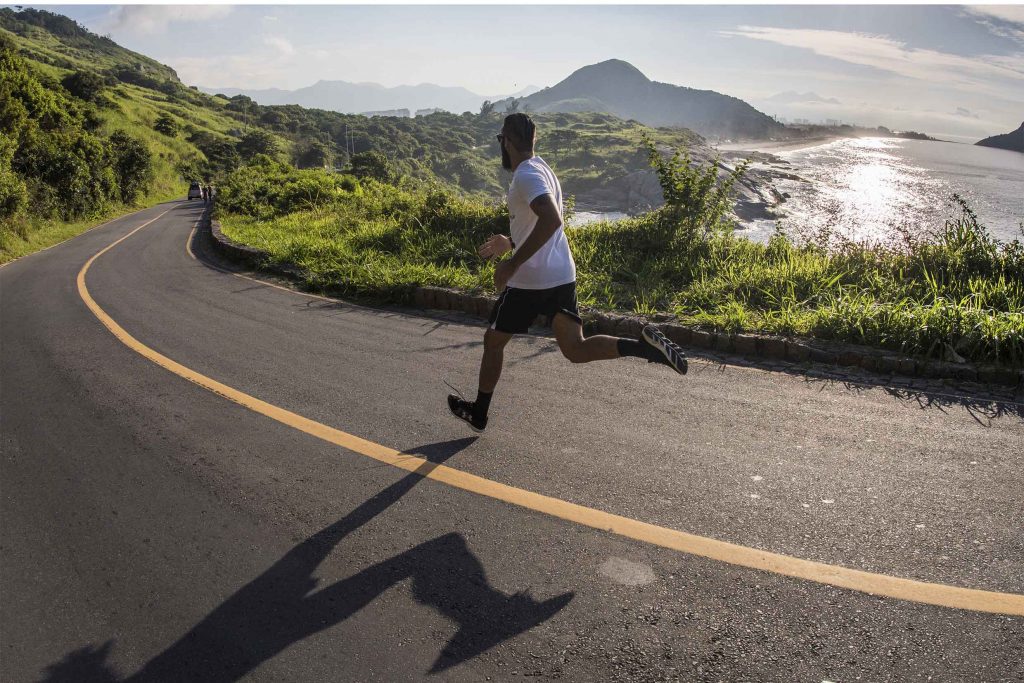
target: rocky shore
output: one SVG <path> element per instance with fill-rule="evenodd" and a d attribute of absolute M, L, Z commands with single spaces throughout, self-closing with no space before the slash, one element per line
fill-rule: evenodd
<path fill-rule="evenodd" d="M 776 219 L 780 208 L 788 196 L 775 186 L 779 180 L 807 181 L 793 172 L 791 163 L 772 153 L 761 151 L 718 150 L 708 147 L 700 147 L 690 150 L 695 162 L 704 163 L 713 160 L 719 153 L 723 176 L 746 158 L 753 162 L 747 172 L 735 186 L 736 199 L 733 211 L 739 222 Z M 665 203 L 656 173 L 651 169 L 642 169 L 606 182 L 596 188 L 584 190 L 576 194 L 576 206 L 579 210 L 599 212 L 622 212 L 634 215 L 660 207 Z M 820 141 L 813 144 L 825 144 Z"/>

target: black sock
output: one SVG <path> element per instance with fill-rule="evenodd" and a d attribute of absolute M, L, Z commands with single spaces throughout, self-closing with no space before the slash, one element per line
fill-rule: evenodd
<path fill-rule="evenodd" d="M 652 361 L 658 361 L 663 360 L 662 354 L 655 348 L 643 341 L 620 338 L 617 343 L 618 352 L 621 357 L 625 357 L 629 356 L 642 358 Z"/>
<path fill-rule="evenodd" d="M 478 390 L 477 398 L 474 404 L 474 411 L 479 417 L 483 417 L 487 415 L 493 392 L 487 393 Z"/>

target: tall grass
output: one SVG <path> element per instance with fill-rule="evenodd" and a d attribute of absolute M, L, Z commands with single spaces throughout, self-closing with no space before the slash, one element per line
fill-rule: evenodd
<path fill-rule="evenodd" d="M 670 313 L 684 323 L 733 332 L 752 331 L 808 336 L 860 343 L 933 358 L 962 358 L 1024 366 L 1024 247 L 1019 240 L 1004 244 L 994 240 L 963 200 L 955 198 L 957 213 L 927 239 L 894 246 L 849 243 L 836 246 L 795 240 L 779 232 L 766 243 L 756 243 L 735 234 L 723 221 L 697 222 L 670 207 L 637 217 L 568 231 L 577 269 L 580 303 L 594 308 L 643 314 Z M 232 213 L 232 200 L 244 195 L 249 171 L 243 169 L 236 180 L 221 187 L 226 199 L 220 210 L 225 232 L 234 239 L 264 249 L 277 261 L 295 263 L 310 271 L 310 285 L 392 301 L 408 302 L 416 285 L 437 285 L 479 291 L 492 290 L 493 265 L 477 258 L 476 249 L 490 234 L 507 232 L 507 208 L 457 198 L 442 192 L 401 189 L 370 181 L 342 182 L 316 207 L 293 212 L 284 190 L 266 190 L 275 197 L 259 219 Z M 299 180 L 281 176 L 274 185 L 281 189 Z"/>

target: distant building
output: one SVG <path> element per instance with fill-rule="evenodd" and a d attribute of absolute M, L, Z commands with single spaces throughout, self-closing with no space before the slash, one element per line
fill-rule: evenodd
<path fill-rule="evenodd" d="M 369 117 L 399 117 L 410 118 L 411 116 L 410 110 L 406 108 L 401 109 L 374 111 L 361 112 L 361 115 Z"/>

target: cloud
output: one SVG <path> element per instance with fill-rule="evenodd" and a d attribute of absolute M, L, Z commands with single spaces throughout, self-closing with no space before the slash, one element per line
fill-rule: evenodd
<path fill-rule="evenodd" d="M 969 110 L 965 108 L 961 107 L 957 107 L 954 113 L 957 116 L 961 116 L 961 117 L 978 119 L 981 117 L 977 114 L 973 113 Z"/>
<path fill-rule="evenodd" d="M 882 36 L 859 33 L 812 29 L 793 29 L 752 26 L 739 26 L 735 30 L 719 32 L 721 35 L 759 40 L 809 50 L 820 56 L 836 59 L 852 64 L 870 67 L 911 79 L 952 86 L 956 88 L 1006 96 L 1009 88 L 1018 88 L 1024 81 L 1024 53 L 1006 56 L 983 55 L 968 57 L 926 49 L 911 48 L 904 43 Z"/>
<path fill-rule="evenodd" d="M 319 68 L 326 64 L 332 66 L 351 57 L 334 50 L 310 46 L 295 46 L 284 38 L 265 34 L 260 36 L 261 46 L 248 52 L 201 56 L 186 56 L 169 58 L 165 61 L 175 69 L 184 83 L 212 87 L 240 87 L 250 89 L 275 88 L 297 88 L 323 75 Z M 216 65 L 214 72 L 218 82 L 211 82 L 211 65 Z"/>
<path fill-rule="evenodd" d="M 1024 5 L 976 5 L 963 8 L 969 13 L 993 18 L 1012 23 L 1018 24 L 1024 27 Z"/>
<path fill-rule="evenodd" d="M 979 6 L 963 7 L 961 15 L 969 18 L 986 27 L 992 34 L 1012 39 L 1024 46 L 1024 5 Z"/>
<path fill-rule="evenodd" d="M 114 8 L 102 24 L 101 33 L 114 33 L 125 32 L 146 35 L 163 31 L 172 23 L 202 22 L 225 18 L 235 9 L 227 5 L 127 5 Z"/>
<path fill-rule="evenodd" d="M 295 49 L 291 42 L 283 38 L 275 36 L 264 36 L 263 43 L 278 50 L 281 55 L 291 55 L 295 53 Z"/>

